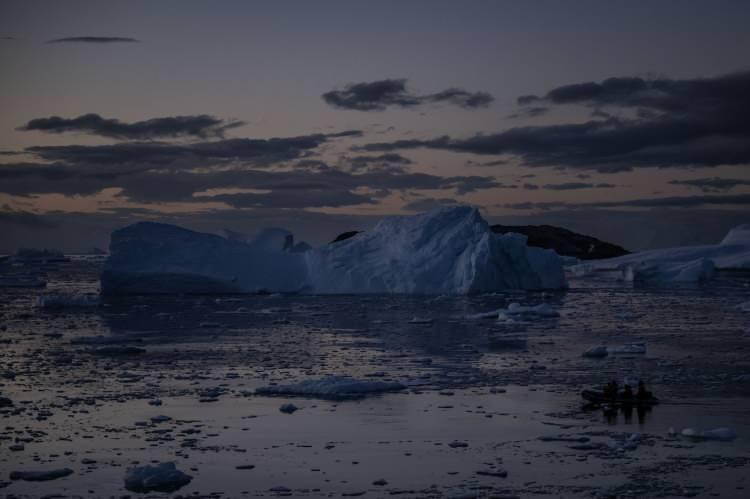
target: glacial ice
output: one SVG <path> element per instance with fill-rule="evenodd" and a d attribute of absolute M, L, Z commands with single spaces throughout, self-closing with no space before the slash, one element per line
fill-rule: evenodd
<path fill-rule="evenodd" d="M 215 235 L 198 233 L 175 226 L 146 222 L 137 223 L 112 233 L 109 258 L 101 279 L 103 293 L 158 293 L 257 292 L 263 290 L 278 292 L 305 292 L 318 294 L 391 293 L 418 294 L 470 294 L 512 289 L 558 289 L 566 286 L 562 260 L 554 251 L 527 247 L 525 236 L 517 234 L 496 235 L 475 208 L 463 206 L 441 208 L 421 215 L 386 217 L 372 229 L 346 240 L 312 249 L 302 243 L 295 244 L 292 234 L 282 229 L 268 229 L 249 243 L 239 237 L 225 238 Z"/>
<path fill-rule="evenodd" d="M 256 395 L 275 396 L 303 396 L 327 399 L 347 399 L 363 397 L 369 395 L 403 390 L 406 386 L 397 382 L 372 381 L 360 380 L 345 376 L 328 376 L 323 378 L 306 380 L 295 384 L 268 386 L 256 389 Z"/>
<path fill-rule="evenodd" d="M 620 257 L 583 263 L 570 268 L 575 275 L 584 276 L 598 270 L 620 270 L 623 280 L 637 282 L 700 282 L 711 278 L 716 270 L 750 270 L 750 223 L 732 228 L 720 243 L 713 245 L 691 246 L 651 250 L 634 253 Z"/>

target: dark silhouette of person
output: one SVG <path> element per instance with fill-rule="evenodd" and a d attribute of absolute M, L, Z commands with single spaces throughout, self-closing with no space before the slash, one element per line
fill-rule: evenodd
<path fill-rule="evenodd" d="M 622 394 L 622 398 L 626 400 L 631 400 L 634 398 L 634 394 L 630 385 L 626 384 L 624 387 L 623 393 Z"/>

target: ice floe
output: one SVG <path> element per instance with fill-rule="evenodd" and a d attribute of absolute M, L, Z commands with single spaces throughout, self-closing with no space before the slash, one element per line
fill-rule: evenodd
<path fill-rule="evenodd" d="M 701 430 L 694 428 L 685 428 L 679 431 L 679 435 L 685 438 L 696 441 L 710 440 L 723 441 L 731 441 L 737 438 L 736 432 L 730 428 L 724 427 L 707 430 Z M 670 434 L 674 435 L 678 433 L 674 429 L 670 428 Z"/>

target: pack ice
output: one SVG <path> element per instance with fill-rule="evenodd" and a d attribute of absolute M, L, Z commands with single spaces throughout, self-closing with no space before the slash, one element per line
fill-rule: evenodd
<path fill-rule="evenodd" d="M 750 223 L 732 228 L 720 243 L 713 245 L 691 246 L 644 251 L 614 258 L 589 262 L 572 267 L 573 272 L 582 275 L 599 270 L 619 270 L 624 280 L 636 282 L 700 282 L 710 279 L 717 270 L 750 270 Z"/>
<path fill-rule="evenodd" d="M 163 293 L 182 292 L 207 293 L 272 291 L 277 292 L 302 292 L 324 294 L 343 293 L 468 294 L 513 289 L 553 289 L 566 287 L 562 260 L 554 251 L 527 247 L 525 236 L 517 234 L 496 235 L 474 207 L 459 206 L 442 208 L 421 215 L 385 217 L 374 228 L 346 240 L 312 249 L 303 244 L 294 244 L 292 234 L 275 228 L 248 242 L 236 237 L 230 238 L 201 233 L 170 225 L 142 222 L 114 231 L 111 237 L 110 255 L 101 278 L 102 293 Z"/>

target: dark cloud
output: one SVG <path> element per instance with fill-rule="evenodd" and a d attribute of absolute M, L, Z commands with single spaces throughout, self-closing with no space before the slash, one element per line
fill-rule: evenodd
<path fill-rule="evenodd" d="M 579 182 L 567 182 L 569 183 L 551 184 L 546 184 L 542 186 L 543 189 L 552 190 L 556 190 L 560 191 L 565 190 L 578 190 L 582 189 L 603 188 L 613 188 L 617 186 L 609 183 L 598 183 L 598 184 Z"/>
<path fill-rule="evenodd" d="M 529 105 L 542 101 L 551 105 L 568 104 L 607 106 L 625 111 L 639 111 L 635 117 L 612 117 L 580 123 L 567 123 L 555 125 L 513 128 L 500 133 L 480 134 L 467 138 L 440 137 L 423 140 L 406 140 L 369 144 L 358 148 L 365 151 L 391 152 L 404 149 L 425 148 L 483 155 L 511 154 L 517 156 L 528 166 L 562 167 L 595 170 L 606 173 L 626 171 L 636 167 L 665 167 L 743 165 L 750 162 L 750 71 L 746 71 L 712 78 L 683 80 L 626 78 L 613 78 L 601 83 L 585 83 L 557 88 L 542 97 L 530 96 L 519 98 L 519 104 Z"/>
<path fill-rule="evenodd" d="M 507 208 L 525 210 L 581 209 L 602 208 L 691 208 L 706 206 L 734 206 L 745 205 L 750 206 L 750 194 L 739 194 L 735 195 L 724 195 L 678 196 L 668 197 L 635 199 L 619 201 L 603 201 L 580 203 L 571 203 L 559 201 L 543 202 L 528 202 L 505 204 L 500 206 Z"/>
<path fill-rule="evenodd" d="M 77 37 L 66 37 L 49 40 L 47 43 L 88 43 L 99 44 L 122 43 L 138 43 L 140 40 L 128 37 L 113 37 L 91 36 L 81 36 Z"/>
<path fill-rule="evenodd" d="M 704 192 L 726 192 L 738 186 L 750 186 L 750 180 L 745 179 L 727 178 L 714 177 L 712 178 L 700 178 L 685 180 L 673 180 L 669 182 L 669 184 L 676 185 L 682 185 L 699 189 Z"/>
<path fill-rule="evenodd" d="M 123 122 L 117 119 L 106 119 L 97 114 L 90 113 L 69 119 L 56 116 L 34 119 L 16 129 L 22 131 L 39 131 L 49 133 L 58 133 L 73 132 L 84 133 L 117 139 L 136 140 L 150 140 L 164 138 L 191 137 L 205 138 L 222 137 L 227 130 L 243 126 L 245 122 L 236 120 L 227 121 L 208 115 L 194 115 L 157 118 L 129 123 Z"/>
<path fill-rule="evenodd" d="M 289 190 L 283 189 L 277 189 L 267 193 L 244 193 L 213 196 L 211 200 L 224 202 L 235 208 L 251 208 L 260 207 L 265 208 L 296 209 L 351 206 L 365 204 L 372 204 L 376 202 L 372 197 L 356 193 L 343 189 L 332 189 L 323 187 L 315 189 L 310 188 Z"/>
<path fill-rule="evenodd" d="M 29 147 L 25 151 L 47 161 L 57 161 L 77 165 L 89 165 L 103 167 L 127 167 L 135 169 L 147 169 L 155 167 L 172 168 L 187 168 L 201 165 L 206 166 L 206 162 L 218 163 L 236 161 L 261 166 L 300 158 L 333 138 L 357 136 L 361 133 L 356 130 L 332 134 L 315 134 L 295 137 L 263 139 L 228 139 L 187 144 L 181 144 L 157 142 L 134 142 L 94 146 L 73 145 L 59 146 L 39 146 Z"/>
<path fill-rule="evenodd" d="M 350 84 L 341 90 L 333 90 L 325 93 L 321 96 L 324 101 L 330 105 L 337 108 L 362 111 L 382 111 L 389 107 L 411 108 L 432 103 L 446 103 L 467 109 L 487 108 L 495 99 L 489 94 L 484 92 L 471 92 L 453 87 L 434 94 L 419 95 L 411 93 L 407 88 L 407 79 L 387 79 L 378 81 Z"/>
<path fill-rule="evenodd" d="M 459 195 L 480 190 L 502 187 L 494 178 L 482 176 L 459 176 L 447 177 L 402 171 L 367 171 L 359 174 L 334 168 L 279 170 L 238 168 L 200 169 L 132 169 L 125 167 L 101 168 L 95 164 L 70 165 L 65 163 L 47 164 L 19 163 L 0 165 L 0 192 L 20 196 L 56 193 L 68 195 L 90 195 L 107 188 L 121 188 L 121 196 L 133 201 L 148 203 L 181 202 L 191 203 L 219 200 L 235 206 L 303 207 L 337 206 L 366 203 L 395 191 L 420 190 L 452 190 Z M 193 195 L 212 189 L 250 189 L 270 192 L 248 195 L 223 194 L 219 197 L 211 198 Z M 363 189 L 376 194 L 360 194 Z M 272 198 L 277 195 L 281 198 L 277 201 Z"/>
<path fill-rule="evenodd" d="M 413 163 L 411 160 L 399 154 L 390 153 L 374 156 L 358 156 L 347 158 L 348 161 L 353 164 L 363 165 L 388 163 L 393 164 L 409 165 Z"/>
<path fill-rule="evenodd" d="M 458 201 L 452 198 L 423 198 L 408 203 L 402 207 L 402 210 L 416 212 L 425 212 L 441 206 L 446 206 L 455 205 L 459 203 Z"/>

